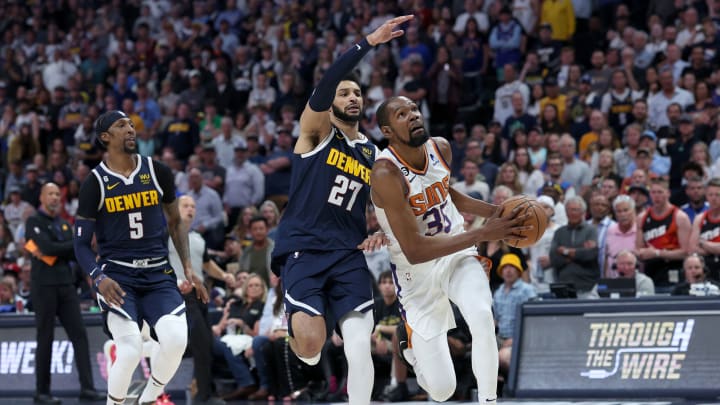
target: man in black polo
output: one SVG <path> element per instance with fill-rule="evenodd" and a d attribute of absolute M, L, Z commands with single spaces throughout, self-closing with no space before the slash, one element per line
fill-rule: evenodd
<path fill-rule="evenodd" d="M 59 216 L 61 205 L 59 187 L 52 183 L 46 183 L 40 190 L 40 206 L 36 214 L 27 219 L 26 226 L 27 249 L 33 254 L 31 275 L 32 279 L 31 296 L 34 307 L 37 332 L 36 369 L 36 393 L 34 399 L 35 404 L 60 404 L 60 400 L 50 395 L 51 362 L 55 320 L 57 316 L 73 346 L 81 389 L 79 400 L 90 401 L 104 400 L 105 396 L 95 391 L 90 361 L 87 335 L 80 312 L 79 300 L 74 283 L 75 278 L 70 262 L 75 259 L 73 244 L 73 230 L 71 225 Z"/>

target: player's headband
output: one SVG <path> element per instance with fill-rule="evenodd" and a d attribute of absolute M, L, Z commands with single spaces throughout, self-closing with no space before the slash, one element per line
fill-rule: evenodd
<path fill-rule="evenodd" d="M 103 132 L 107 132 L 110 126 L 115 122 L 120 119 L 129 117 L 125 113 L 119 110 L 112 110 L 106 112 L 99 116 L 95 123 L 95 134 L 98 138 Z"/>

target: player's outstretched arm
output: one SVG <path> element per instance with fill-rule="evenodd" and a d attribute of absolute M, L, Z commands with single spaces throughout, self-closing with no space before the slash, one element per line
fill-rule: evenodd
<path fill-rule="evenodd" d="M 350 73 L 364 56 L 376 45 L 387 42 L 404 34 L 403 30 L 396 28 L 415 17 L 411 15 L 406 15 L 390 19 L 359 43 L 352 47 L 337 59 L 327 70 L 314 90 L 300 118 L 300 136 L 295 148 L 295 153 L 307 153 L 320 143 L 322 139 L 330 134 L 331 126 L 329 111 L 335 96 L 336 88 L 343 78 Z"/>
<path fill-rule="evenodd" d="M 459 211 L 468 213 L 482 217 L 487 218 L 493 215 L 499 210 L 499 206 L 485 202 L 481 200 L 475 199 L 465 194 L 458 191 L 451 187 L 450 190 L 451 197 Z M 433 139 L 448 166 L 452 165 L 452 154 L 450 144 L 446 139 L 439 137 L 433 137 Z"/>
<path fill-rule="evenodd" d="M 482 228 L 484 232 L 473 231 L 451 236 L 447 235 L 436 235 L 431 237 L 421 234 L 414 214 L 406 199 L 406 188 L 404 179 L 398 168 L 391 162 L 381 158 L 374 164 L 371 181 L 373 185 L 371 190 L 374 203 L 379 207 L 384 209 L 393 233 L 406 257 L 411 264 L 421 263 L 444 256 L 472 246 L 482 240 L 497 240 L 516 237 L 523 238 L 519 234 L 527 228 L 521 225 L 526 216 L 512 219 L 495 217 L 489 221 L 490 227 Z"/>

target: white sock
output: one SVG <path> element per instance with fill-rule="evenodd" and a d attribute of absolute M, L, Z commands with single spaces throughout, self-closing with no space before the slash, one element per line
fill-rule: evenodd
<path fill-rule="evenodd" d="M 364 313 L 351 312 L 341 319 L 340 324 L 344 342 L 344 350 L 348 363 L 347 391 L 350 405 L 368 405 L 370 401 L 374 379 L 374 368 L 371 355 L 371 335 L 374 327 L 372 310 Z"/>
<path fill-rule="evenodd" d="M 164 387 L 174 375 L 179 366 L 186 348 L 188 331 L 186 318 L 184 314 L 179 316 L 175 315 L 166 315 L 160 318 L 155 326 L 155 330 L 159 344 L 153 348 L 151 359 L 151 368 L 152 372 L 147 384 L 140 397 L 139 402 L 142 403 L 155 401 L 158 396 L 162 394 Z"/>

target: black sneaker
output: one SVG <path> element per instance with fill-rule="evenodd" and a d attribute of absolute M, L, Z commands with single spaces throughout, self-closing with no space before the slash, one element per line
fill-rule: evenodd
<path fill-rule="evenodd" d="M 404 322 L 400 322 L 397 327 L 397 333 L 400 359 L 405 363 L 409 370 L 413 370 L 416 363 L 416 360 L 414 355 L 413 350 L 410 346 L 410 340 L 407 333 Z"/>
<path fill-rule="evenodd" d="M 399 402 L 406 401 L 410 398 L 409 393 L 406 382 L 399 382 L 396 386 L 392 387 L 388 390 L 382 395 L 381 399 L 386 402 Z"/>

